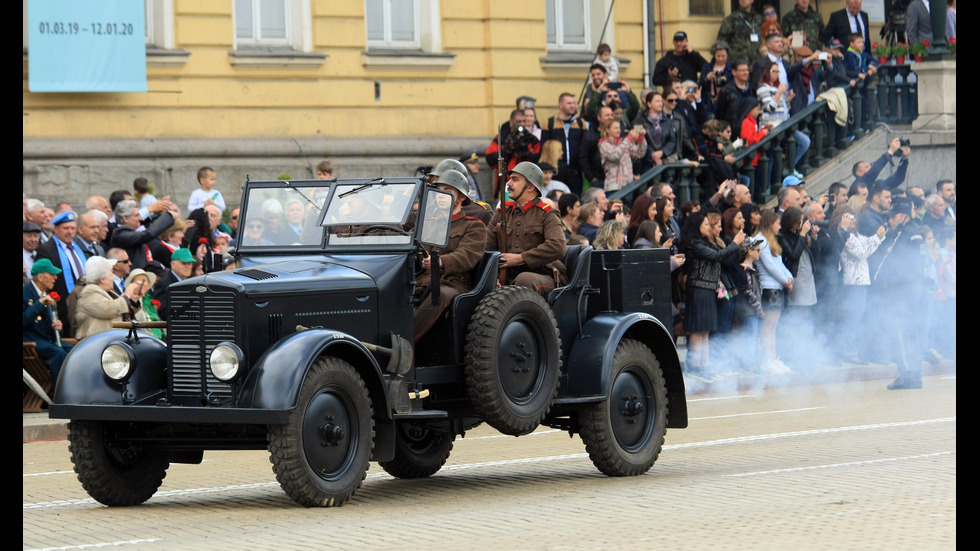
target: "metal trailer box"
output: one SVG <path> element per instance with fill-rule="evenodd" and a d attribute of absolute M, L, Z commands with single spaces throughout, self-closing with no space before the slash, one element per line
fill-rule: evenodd
<path fill-rule="evenodd" d="M 658 248 L 652 249 L 597 250 L 591 254 L 590 281 L 592 287 L 598 289 L 598 294 L 591 296 L 588 302 L 588 318 L 593 317 L 596 313 L 606 311 L 629 312 L 644 312 L 652 315 L 669 327 L 672 317 L 671 286 L 669 261 L 670 249 Z"/>

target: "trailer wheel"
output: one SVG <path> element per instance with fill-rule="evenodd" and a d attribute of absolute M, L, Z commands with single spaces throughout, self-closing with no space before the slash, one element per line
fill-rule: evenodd
<path fill-rule="evenodd" d="M 437 431 L 430 428 L 421 423 L 399 422 L 396 426 L 395 454 L 392 460 L 379 462 L 380 466 L 391 475 L 398 478 L 408 479 L 429 477 L 439 471 L 449 457 L 455 438 L 455 434 Z"/>
<path fill-rule="evenodd" d="M 610 476 L 635 476 L 647 472 L 656 461 L 663 446 L 668 408 L 665 383 L 659 363 L 648 347 L 636 340 L 625 339 L 619 343 L 614 355 L 608 396 L 604 402 L 593 404 L 582 410 L 580 433 L 592 463 L 603 473 Z"/>
<path fill-rule="evenodd" d="M 561 348 L 556 321 L 549 306 L 539 294 L 528 288 L 517 286 L 506 286 L 495 290 L 481 300 L 470 321 L 466 341 L 466 376 L 468 395 L 482 418 L 500 432 L 513 435 L 528 434 L 537 427 L 549 411 L 558 387 Z"/>
<path fill-rule="evenodd" d="M 301 388 L 297 407 L 291 413 L 287 424 L 270 426 L 268 436 L 270 457 L 276 477 L 286 494 L 299 504 L 309 507 L 341 506 L 349 500 L 360 486 L 365 476 L 373 449 L 374 427 L 371 401 L 365 384 L 360 376 L 349 363 L 333 357 L 319 359 L 310 369 Z"/>
<path fill-rule="evenodd" d="M 113 423 L 90 421 L 70 421 L 69 426 L 69 447 L 76 474 L 86 492 L 98 502 L 108 506 L 129 506 L 141 504 L 150 498 L 156 492 L 166 475 L 169 464 L 168 455 L 155 447 L 125 440 L 124 436 L 115 432 Z"/>

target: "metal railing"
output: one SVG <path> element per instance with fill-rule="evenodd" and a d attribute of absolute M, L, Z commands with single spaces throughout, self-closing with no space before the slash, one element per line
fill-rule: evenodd
<path fill-rule="evenodd" d="M 797 143 L 793 132 L 798 129 L 810 137 L 811 145 L 800 163 L 800 172 L 807 174 L 839 155 L 859 137 L 870 131 L 878 121 L 894 124 L 910 124 L 917 116 L 917 89 L 916 80 L 909 65 L 884 65 L 879 68 L 877 86 L 842 86 L 848 101 L 848 115 L 846 126 L 837 125 L 835 115 L 824 99 L 815 101 L 775 128 L 773 132 L 757 143 L 736 152 L 733 166 L 736 172 L 748 177 L 755 202 L 765 203 L 777 194 L 781 186 L 781 178 L 773 182 L 772 174 L 787 175 L 793 169 L 784 167 L 784 159 L 795 159 Z M 621 199 L 630 203 L 655 183 L 668 182 L 674 187 L 679 204 L 694 199 L 704 200 L 710 194 L 702 188 L 707 168 L 703 163 L 698 166 L 683 162 L 656 166 L 622 188 L 606 195 L 611 199 Z M 864 118 L 865 101 L 868 105 L 878 107 L 871 117 Z M 750 164 L 757 153 L 760 153 L 758 171 Z M 874 96 L 866 101 L 865 92 Z M 757 182 L 757 172 L 762 180 Z"/>

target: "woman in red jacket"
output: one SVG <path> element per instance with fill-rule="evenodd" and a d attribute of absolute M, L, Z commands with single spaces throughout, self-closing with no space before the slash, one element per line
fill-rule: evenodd
<path fill-rule="evenodd" d="M 740 110 L 741 130 L 740 135 L 747 147 L 758 143 L 769 134 L 772 128 L 769 124 L 759 127 L 758 120 L 762 107 L 762 102 L 756 98 L 743 98 L 740 104 Z M 761 154 L 760 150 L 753 158 L 751 163 L 755 170 L 755 175 L 752 193 L 753 201 L 760 204 L 765 202 L 762 196 L 762 172 L 758 164 Z"/>

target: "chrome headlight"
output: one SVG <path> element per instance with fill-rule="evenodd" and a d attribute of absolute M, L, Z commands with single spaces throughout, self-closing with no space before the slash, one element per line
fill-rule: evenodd
<path fill-rule="evenodd" d="M 232 343 L 224 342 L 219 344 L 212 350 L 209 360 L 210 368 L 215 377 L 224 382 L 229 382 L 238 376 L 240 368 L 243 362 L 244 355 L 238 347 Z"/>
<path fill-rule="evenodd" d="M 122 381 L 128 379 L 135 369 L 136 364 L 134 351 L 127 344 L 120 342 L 113 342 L 104 349 L 101 356 L 101 362 L 103 371 L 112 379 L 118 381 Z"/>

